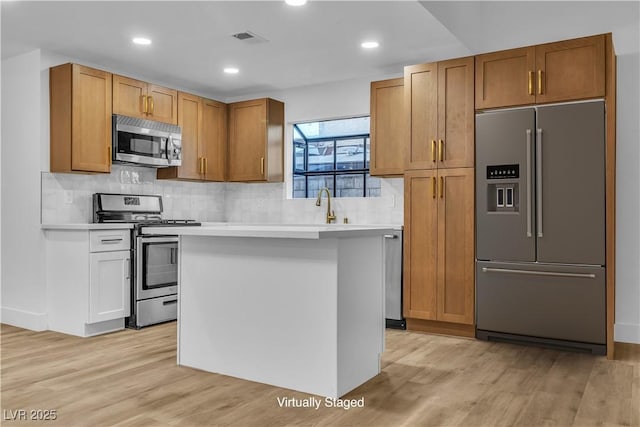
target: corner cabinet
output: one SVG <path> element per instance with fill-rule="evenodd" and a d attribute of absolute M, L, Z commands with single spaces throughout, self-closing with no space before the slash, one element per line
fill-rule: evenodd
<path fill-rule="evenodd" d="M 45 235 L 47 286 L 47 311 L 50 330 L 83 337 L 101 334 L 123 329 L 125 318 L 131 315 L 131 266 L 130 229 L 83 230 L 69 229 L 47 229 Z"/>
<path fill-rule="evenodd" d="M 474 305 L 474 252 L 475 248 L 474 209 L 474 168 L 469 168 L 408 171 L 405 176 L 404 305 L 404 314 L 410 329 L 468 336 L 474 336 Z"/>
<path fill-rule="evenodd" d="M 113 113 L 123 115 L 173 124 L 177 124 L 177 91 L 157 85 L 117 75 L 113 75 Z"/>
<path fill-rule="evenodd" d="M 178 92 L 178 124 L 182 129 L 182 166 L 157 169 L 157 179 L 171 179 L 217 181 L 224 181 L 226 173 L 227 125 L 227 108 L 226 104 L 185 93 Z"/>
<path fill-rule="evenodd" d="M 405 111 L 408 133 L 408 139 L 406 161 L 406 170 L 447 168 L 474 167 L 474 57 L 467 57 L 434 63 L 409 66 L 404 68 Z"/>
<path fill-rule="evenodd" d="M 370 176 L 403 176 L 405 163 L 404 158 L 406 148 L 406 140 L 404 106 L 404 78 L 400 78 L 381 81 L 371 82 L 370 89 L 370 154 Z"/>
<path fill-rule="evenodd" d="M 51 68 L 49 72 L 50 88 L 50 172 L 96 172 L 109 173 L 111 168 L 112 127 L 111 123 L 112 109 L 112 75 L 107 72 L 75 64 L 68 63 Z"/>
<path fill-rule="evenodd" d="M 594 36 L 515 49 L 485 54 L 476 56 L 476 109 L 482 109 L 585 99 L 603 97 L 605 93 L 605 35 Z"/>
<path fill-rule="evenodd" d="M 229 147 L 228 180 L 238 182 L 250 182 L 254 181 L 271 182 L 282 182 L 284 176 L 283 161 L 284 147 L 284 103 L 270 98 L 263 98 L 229 104 Z"/>

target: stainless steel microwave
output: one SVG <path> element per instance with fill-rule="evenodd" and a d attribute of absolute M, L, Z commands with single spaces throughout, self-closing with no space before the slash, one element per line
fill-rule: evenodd
<path fill-rule="evenodd" d="M 180 166 L 182 154 L 181 129 L 179 126 L 141 119 L 119 115 L 113 115 L 113 140 L 112 159 L 114 163 L 126 163 L 154 167 Z"/>

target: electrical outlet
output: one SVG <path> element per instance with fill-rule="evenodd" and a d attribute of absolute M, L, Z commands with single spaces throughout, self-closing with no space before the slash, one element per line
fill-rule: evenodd
<path fill-rule="evenodd" d="M 65 190 L 64 193 L 64 204 L 71 205 L 69 204 L 73 204 L 73 192 L 69 190 Z"/>

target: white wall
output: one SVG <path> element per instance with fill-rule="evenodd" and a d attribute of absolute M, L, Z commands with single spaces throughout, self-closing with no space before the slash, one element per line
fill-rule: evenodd
<path fill-rule="evenodd" d="M 617 162 L 616 189 L 616 305 L 615 340 L 622 342 L 640 343 L 640 167 L 640 31 L 638 25 L 614 33 L 614 42 L 617 54 L 617 115 L 616 158 Z"/>
<path fill-rule="evenodd" d="M 326 212 L 326 201 L 319 207 L 315 207 L 315 199 L 291 199 L 292 187 L 292 124 L 299 122 L 367 115 L 370 109 L 370 81 L 399 77 L 400 74 L 389 76 L 365 77 L 358 79 L 267 93 L 256 94 L 249 97 L 227 99 L 226 103 L 261 97 L 271 97 L 285 102 L 285 184 L 229 184 L 225 195 L 227 220 L 233 222 L 274 222 L 323 223 Z M 403 178 L 383 178 L 381 185 L 381 196 L 368 198 L 340 198 L 331 200 L 339 223 L 347 216 L 351 223 L 366 224 L 403 224 Z"/>
<path fill-rule="evenodd" d="M 41 141 L 40 78 L 40 51 L 38 50 L 2 61 L 2 154 L 1 158 L 2 192 L 1 236 L 2 288 L 2 322 L 38 330 L 46 329 L 46 289 L 44 277 L 44 263 L 43 240 L 40 228 L 40 173 Z"/>

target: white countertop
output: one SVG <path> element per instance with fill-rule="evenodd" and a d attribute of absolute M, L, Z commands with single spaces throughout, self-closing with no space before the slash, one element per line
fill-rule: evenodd
<path fill-rule="evenodd" d="M 129 223 L 78 223 L 74 224 L 41 224 L 41 229 L 44 230 L 95 230 L 118 229 L 129 229 L 133 228 L 133 224 Z"/>
<path fill-rule="evenodd" d="M 143 228 L 143 234 L 168 234 L 187 236 L 236 237 L 285 238 L 308 239 L 337 238 L 372 235 L 382 235 L 399 230 L 402 226 L 384 225 L 324 224 L 261 224 L 239 223 L 206 223 L 201 226 L 170 227 L 170 231 L 165 227 L 147 227 Z"/>

